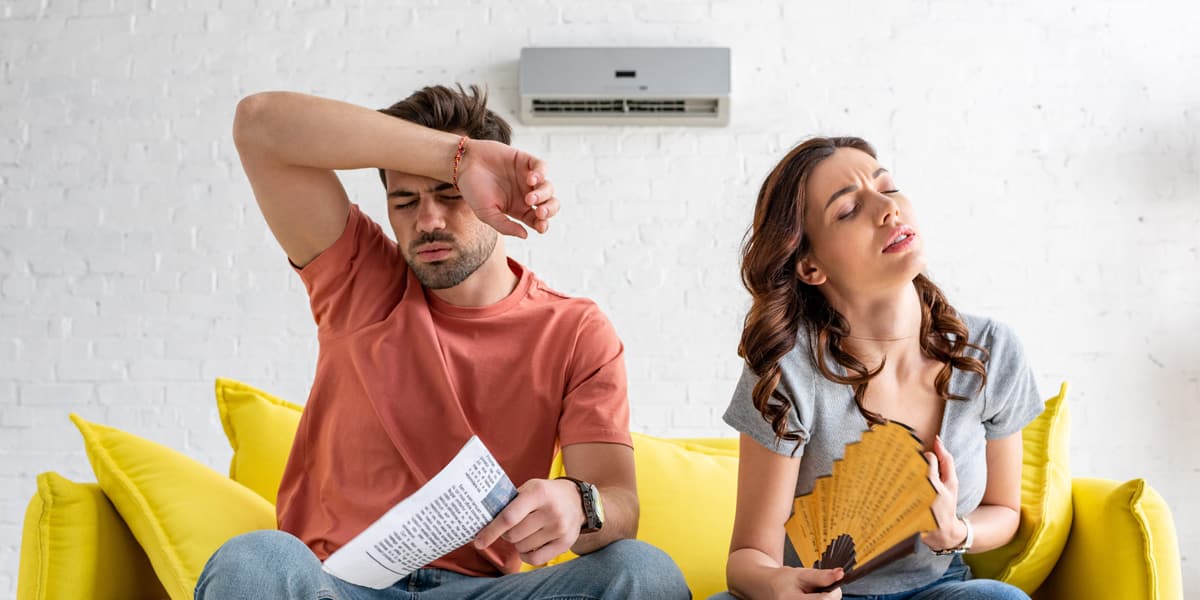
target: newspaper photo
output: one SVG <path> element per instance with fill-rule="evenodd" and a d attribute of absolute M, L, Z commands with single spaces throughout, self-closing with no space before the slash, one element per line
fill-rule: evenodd
<path fill-rule="evenodd" d="M 379 519 L 327 558 L 323 565 L 324 571 L 350 583 L 375 589 L 387 588 L 417 569 L 471 541 L 518 493 L 502 468 L 477 436 L 473 436 L 444 469 L 412 495 L 397 504 Z"/>

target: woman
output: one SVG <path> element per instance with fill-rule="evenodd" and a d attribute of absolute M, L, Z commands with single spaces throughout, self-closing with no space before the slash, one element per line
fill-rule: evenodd
<path fill-rule="evenodd" d="M 892 174 L 879 166 L 872 146 L 859 138 L 815 138 L 793 149 L 772 171 L 759 192 L 753 224 L 743 250 L 742 277 L 754 300 L 745 321 L 740 349 L 746 367 L 724 419 L 741 433 L 737 511 L 726 578 L 733 594 L 745 598 L 876 598 L 925 600 L 937 598 L 1028 598 L 1020 589 L 993 580 L 972 580 L 960 553 L 985 551 L 1010 542 L 1018 526 L 1022 446 L 1020 430 L 1042 411 L 1042 402 L 1018 341 L 1009 329 L 988 319 L 959 314 L 924 274 L 923 242 L 911 202 L 898 190 Z M 902 421 L 923 441 L 937 497 L 933 506 L 938 528 L 924 533 L 918 552 L 827 594 L 808 593 L 842 578 L 842 571 L 802 569 L 783 531 L 794 497 L 810 492 L 817 477 L 828 474 L 847 443 L 858 440 L 871 422 Z"/>

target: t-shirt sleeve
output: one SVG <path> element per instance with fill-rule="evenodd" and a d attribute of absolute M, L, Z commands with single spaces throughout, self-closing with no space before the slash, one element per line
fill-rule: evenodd
<path fill-rule="evenodd" d="M 988 347 L 989 353 L 988 370 L 983 419 L 986 439 L 997 439 L 1007 437 L 1021 430 L 1044 410 L 1044 400 L 1039 393 L 1033 372 L 1029 365 L 1020 341 L 1008 326 L 994 322 Z"/>
<path fill-rule="evenodd" d="M 407 265 L 395 244 L 383 232 L 379 225 L 364 214 L 356 204 L 351 204 L 345 228 L 340 237 L 328 248 L 302 268 L 292 265 L 304 283 L 309 296 L 311 309 L 321 337 L 335 336 L 352 331 L 385 318 L 403 293 L 407 276 Z"/>
<path fill-rule="evenodd" d="M 618 443 L 633 447 L 629 429 L 629 410 L 626 372 L 623 357 L 623 345 L 610 322 L 594 305 L 582 319 L 572 355 L 568 364 L 567 381 L 562 414 L 559 421 L 559 445 L 564 446 L 579 443 Z"/>
<path fill-rule="evenodd" d="M 777 389 L 792 406 L 785 416 L 787 431 L 797 433 L 801 440 L 791 441 L 777 438 L 771 424 L 753 404 L 753 390 L 759 378 L 746 364 L 736 386 L 729 405 L 723 416 L 723 420 L 736 430 L 750 437 L 767 449 L 779 454 L 792 457 L 800 457 L 806 440 L 810 437 L 814 405 L 814 385 L 810 375 L 799 371 L 811 371 L 803 361 L 797 361 L 797 351 L 792 351 L 781 360 L 781 376 Z M 776 397 L 771 402 L 780 402 Z"/>

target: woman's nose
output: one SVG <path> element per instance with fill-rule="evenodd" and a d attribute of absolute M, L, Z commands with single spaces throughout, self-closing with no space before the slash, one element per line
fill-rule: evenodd
<path fill-rule="evenodd" d="M 900 215 L 900 208 L 898 203 L 889 195 L 876 192 L 874 195 L 879 203 L 879 222 L 884 225 L 890 220 L 896 220 Z"/>

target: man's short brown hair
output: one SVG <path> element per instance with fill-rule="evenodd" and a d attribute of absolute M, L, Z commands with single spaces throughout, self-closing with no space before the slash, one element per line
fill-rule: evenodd
<path fill-rule="evenodd" d="M 443 85 L 426 87 L 385 109 L 379 109 L 380 112 L 433 129 L 449 132 L 461 132 L 473 139 L 492 140 L 511 145 L 511 128 L 507 122 L 486 108 L 487 93 L 477 85 L 469 85 L 469 91 L 457 83 L 457 90 Z M 379 168 L 380 179 L 386 185 L 384 170 Z"/>

